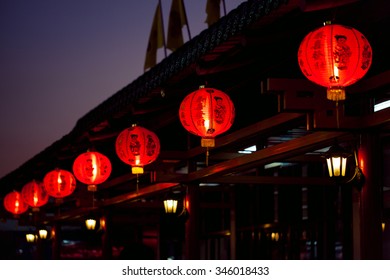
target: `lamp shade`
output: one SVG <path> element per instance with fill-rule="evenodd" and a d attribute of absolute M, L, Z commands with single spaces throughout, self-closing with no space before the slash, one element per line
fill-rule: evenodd
<path fill-rule="evenodd" d="M 336 144 L 336 145 L 330 147 L 325 156 L 327 164 L 329 175 L 329 176 L 337 179 L 338 178 L 342 178 L 346 176 L 346 174 L 347 158 L 351 155 L 343 149 L 343 148 Z"/>
<path fill-rule="evenodd" d="M 345 100 L 345 87 L 355 83 L 365 75 L 371 66 L 372 58 L 372 50 L 369 42 L 364 35 L 354 28 L 337 24 L 328 24 L 316 29 L 305 36 L 299 47 L 298 54 L 298 63 L 303 74 L 311 81 L 327 88 L 327 98 L 334 101 Z"/>
<path fill-rule="evenodd" d="M 182 102 L 179 109 L 179 117 L 182 125 L 188 132 L 201 137 L 201 147 L 215 147 L 215 137 L 227 131 L 233 124 L 235 116 L 235 110 L 234 105 L 229 96 L 225 93 L 219 90 L 212 88 L 206 88 L 202 85 L 199 89 L 186 96 Z"/>
<path fill-rule="evenodd" d="M 23 201 L 22 197 L 20 192 L 16 191 L 12 191 L 5 196 L 3 202 L 5 209 L 9 212 L 15 215 L 17 215 L 22 214 L 28 210 L 28 204 Z"/>
<path fill-rule="evenodd" d="M 81 182 L 88 185 L 88 190 L 92 191 L 96 191 L 96 185 L 104 182 L 108 179 L 110 175 L 112 170 L 112 166 L 109 158 L 104 155 L 100 153 L 95 151 L 81 153 L 75 160 L 73 164 L 73 173 L 76 178 Z"/>
<path fill-rule="evenodd" d="M 51 171 L 46 174 L 43 181 L 45 189 L 49 195 L 55 198 L 63 198 L 72 194 L 76 187 L 76 180 L 72 173 L 66 170 L 60 169 L 56 169 Z"/>
<path fill-rule="evenodd" d="M 47 192 L 44 187 L 43 183 L 39 181 L 33 180 L 23 186 L 22 191 L 21 189 L 21 194 L 23 201 L 32 207 L 33 211 L 35 211 L 39 210 L 39 208 L 47 203 L 49 199 L 49 196 Z"/>
<path fill-rule="evenodd" d="M 144 166 L 153 162 L 156 160 L 160 152 L 160 143 L 159 139 L 155 133 L 141 126 L 133 125 L 133 126 L 122 131 L 118 136 L 116 140 L 116 152 L 119 158 L 125 163 L 132 166 L 132 174 L 142 174 L 144 170 Z"/>
<path fill-rule="evenodd" d="M 175 214 L 177 210 L 177 208 L 178 200 L 174 199 L 165 199 L 164 201 L 164 205 L 165 213 L 170 214 Z"/>
<path fill-rule="evenodd" d="M 95 230 L 97 221 L 95 220 L 97 219 L 91 218 L 87 218 L 85 221 L 85 223 L 87 230 Z"/>
<path fill-rule="evenodd" d="M 38 230 L 38 234 L 40 239 L 47 239 L 48 233 L 49 232 L 45 229 L 43 228 Z"/>
<path fill-rule="evenodd" d="M 31 233 L 27 233 L 26 236 L 26 240 L 28 243 L 32 243 L 36 241 L 37 239 L 37 235 Z"/>

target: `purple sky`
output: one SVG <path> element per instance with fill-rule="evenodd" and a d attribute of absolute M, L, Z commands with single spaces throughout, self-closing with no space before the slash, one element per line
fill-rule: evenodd
<path fill-rule="evenodd" d="M 0 147 L 0 178 L 12 171 L 65 135 L 69 133 L 80 118 L 116 92 L 143 74 L 143 67 L 148 39 L 154 14 L 158 0 L 114 0 L 0 0 L 0 126 L 1 130 Z M 204 22 L 206 18 L 206 0 L 184 0 L 192 38 L 208 27 Z M 171 0 L 162 0 L 164 26 L 166 31 Z M 245 0 L 243 0 L 225 0 L 227 13 Z M 158 61 L 163 58 L 163 50 L 159 49 Z M 182 34 L 188 39 L 185 27 Z"/>

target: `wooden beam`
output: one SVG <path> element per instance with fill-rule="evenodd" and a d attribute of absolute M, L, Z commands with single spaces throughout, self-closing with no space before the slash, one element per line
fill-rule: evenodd
<path fill-rule="evenodd" d="M 260 134 L 264 136 L 268 134 L 272 131 L 277 131 L 283 127 L 283 128 L 287 125 L 301 120 L 306 121 L 306 114 L 302 113 L 293 113 L 288 112 L 284 113 L 281 113 L 256 123 L 248 126 L 224 136 L 220 137 L 215 140 L 216 143 L 215 148 L 209 150 L 219 149 L 232 144 L 244 141 L 249 138 L 254 137 Z M 188 151 L 188 158 L 192 158 L 199 155 L 204 153 L 205 149 L 199 146 Z"/>
<path fill-rule="evenodd" d="M 266 185 L 291 185 L 314 186 L 323 186 L 332 185 L 333 181 L 329 178 L 323 177 L 292 177 L 270 176 L 221 176 L 223 177 L 212 178 L 201 181 L 207 183 L 232 184 L 243 184 Z"/>
<path fill-rule="evenodd" d="M 298 138 L 273 146 L 260 150 L 251 154 L 236 158 L 217 164 L 205 168 L 186 175 L 178 176 L 175 181 L 182 182 L 188 182 L 205 180 L 206 179 L 224 175 L 230 173 L 234 173 L 276 161 L 280 161 L 287 158 L 295 156 L 332 144 L 335 138 L 345 137 L 349 133 L 343 132 L 314 132 L 314 133 Z"/>

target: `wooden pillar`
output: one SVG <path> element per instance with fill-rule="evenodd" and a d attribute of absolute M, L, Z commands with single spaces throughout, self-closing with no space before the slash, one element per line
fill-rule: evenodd
<path fill-rule="evenodd" d="M 101 218 L 100 221 L 100 225 L 102 232 L 103 230 L 102 239 L 102 258 L 106 260 L 112 259 L 112 249 L 111 230 L 112 232 L 111 225 L 112 227 L 111 220 L 111 216 L 109 213 L 105 213 Z"/>
<path fill-rule="evenodd" d="M 361 140 L 361 146 L 359 150 L 359 165 L 365 177 L 365 182 L 360 194 L 360 245 L 361 259 L 382 259 L 382 232 L 381 227 L 382 201 L 382 157 L 382 147 L 377 133 L 372 131 L 369 133 L 363 134 Z"/>
<path fill-rule="evenodd" d="M 55 223 L 51 230 L 52 248 L 52 259 L 57 260 L 59 260 L 61 255 L 61 238 L 62 240 L 61 233 L 61 226 L 59 223 Z"/>
<path fill-rule="evenodd" d="M 191 260 L 195 260 L 200 259 L 200 190 L 198 185 L 189 185 L 188 188 L 187 201 L 188 199 L 188 209 L 189 215 L 185 225 L 185 259 Z"/>
<path fill-rule="evenodd" d="M 230 259 L 235 260 L 236 258 L 236 246 L 237 242 L 236 239 L 237 234 L 236 223 L 236 201 L 235 190 L 234 188 L 230 188 L 229 195 L 230 193 L 230 242 Z"/>
<path fill-rule="evenodd" d="M 338 198 L 338 194 L 339 186 L 335 185 L 331 185 L 326 188 L 324 193 L 323 206 L 324 231 L 322 253 L 323 253 L 322 258 L 330 260 L 331 259 L 336 259 L 336 253 L 335 248 L 337 237 L 337 225 L 338 221 L 337 216 Z"/>
<path fill-rule="evenodd" d="M 341 218 L 342 234 L 341 238 L 343 249 L 343 259 L 353 259 L 353 221 L 352 217 L 353 205 L 353 186 L 348 184 L 341 187 L 341 207 L 342 205 L 341 214 Z"/>

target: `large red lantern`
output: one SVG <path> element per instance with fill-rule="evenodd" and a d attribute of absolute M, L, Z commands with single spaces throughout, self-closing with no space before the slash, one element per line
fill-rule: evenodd
<path fill-rule="evenodd" d="M 132 174 L 142 174 L 144 166 L 151 163 L 156 160 L 159 154 L 160 150 L 160 142 L 158 138 L 155 133 L 147 129 L 137 125 L 133 125 L 133 126 L 122 131 L 118 136 L 116 140 L 116 152 L 119 158 L 124 162 L 132 166 Z"/>
<path fill-rule="evenodd" d="M 76 187 L 76 180 L 72 173 L 66 170 L 60 169 L 56 169 L 51 171 L 46 174 L 43 181 L 45 189 L 49 195 L 55 198 L 60 199 L 70 195 L 73 193 Z"/>
<path fill-rule="evenodd" d="M 98 152 L 94 151 L 89 151 L 79 155 L 75 160 L 73 164 L 73 172 L 76 178 L 81 182 L 88 185 L 88 191 L 96 191 L 97 189 L 96 185 L 100 184 L 104 182 L 108 179 L 110 175 L 112 170 L 112 166 L 110 160 L 104 155 Z"/>
<path fill-rule="evenodd" d="M 327 98 L 334 101 L 345 100 L 345 87 L 350 85 L 356 82 L 364 76 L 370 68 L 372 60 L 372 50 L 370 44 L 363 34 L 353 28 L 337 24 L 327 24 L 307 34 L 300 45 L 298 53 L 298 60 L 300 68 L 304 75 L 311 81 L 322 86 L 327 87 Z"/>
<path fill-rule="evenodd" d="M 23 201 L 22 197 L 20 192 L 16 191 L 12 191 L 5 196 L 4 199 L 3 203 L 6 210 L 11 213 L 15 215 L 17 215 L 22 214 L 28 210 L 28 204 Z"/>
<path fill-rule="evenodd" d="M 223 92 L 219 90 L 211 88 L 206 88 L 202 85 L 199 89 L 191 93 L 185 97 L 180 106 L 179 115 L 180 120 L 183 126 L 188 132 L 201 137 L 201 147 L 215 147 L 215 138 L 216 136 L 225 132 L 232 126 L 235 116 L 235 110 L 234 105 L 229 96 Z"/>
<path fill-rule="evenodd" d="M 33 211 L 38 211 L 40 207 L 44 205 L 48 202 L 49 198 L 49 196 L 44 187 L 43 183 L 35 180 L 33 180 L 23 186 L 21 193 L 22 198 L 24 202 L 31 206 Z"/>

